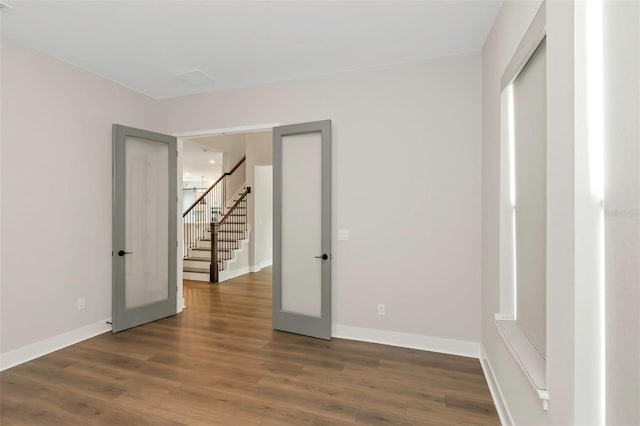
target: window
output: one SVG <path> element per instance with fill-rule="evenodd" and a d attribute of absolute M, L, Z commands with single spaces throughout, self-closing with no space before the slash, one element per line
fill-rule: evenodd
<path fill-rule="evenodd" d="M 502 79 L 501 115 L 502 129 L 501 143 L 500 258 L 501 279 L 500 312 L 496 314 L 496 325 L 507 346 L 523 369 L 541 399 L 546 410 L 548 398 L 546 383 L 546 346 L 547 224 L 547 107 L 545 14 L 544 3 L 519 46 Z"/>
<path fill-rule="evenodd" d="M 515 320 L 520 328 L 544 358 L 546 349 L 546 174 L 546 42 L 543 40 L 512 84 L 514 141 L 511 145 L 514 149 L 514 180 L 509 185 L 516 188 L 513 206 L 515 223 L 515 272 L 516 299 Z"/>

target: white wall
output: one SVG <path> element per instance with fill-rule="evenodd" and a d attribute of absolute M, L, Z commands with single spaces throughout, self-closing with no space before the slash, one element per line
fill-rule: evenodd
<path fill-rule="evenodd" d="M 604 2 L 604 31 L 605 67 L 604 71 L 605 121 L 605 233 L 607 349 L 607 425 L 640 425 L 640 182 L 640 77 L 640 2 Z"/>
<path fill-rule="evenodd" d="M 262 253 L 262 245 L 272 243 L 263 241 L 267 236 L 264 229 L 264 225 L 259 224 L 258 210 L 265 208 L 265 203 L 272 203 L 272 200 L 266 200 L 265 195 L 260 193 L 262 191 L 267 191 L 272 199 L 272 187 L 256 187 L 257 181 L 256 170 L 256 166 L 265 166 L 273 164 L 273 156 L 272 131 L 265 132 L 246 133 L 246 182 L 247 186 L 251 187 L 253 192 L 248 198 L 247 219 L 252 231 L 252 237 L 250 241 L 250 264 L 254 270 L 259 270 L 261 266 L 267 259 L 263 258 Z M 261 201 L 262 206 L 258 206 L 258 201 Z"/>
<path fill-rule="evenodd" d="M 307 80 L 242 89 L 156 102 L 86 72 L 5 40 L 3 44 L 2 83 L 2 353 L 102 321 L 111 314 L 111 126 L 114 122 L 166 133 L 269 122 L 292 123 L 329 118 L 333 120 L 333 179 L 334 233 L 343 228 L 351 231 L 351 242 L 334 243 L 333 272 L 334 320 L 336 324 L 474 342 L 480 341 L 480 188 L 480 56 L 476 53 L 352 72 Z M 82 199 L 66 189 L 65 182 L 77 182 L 76 175 L 83 175 Z M 34 270 L 32 260 L 23 255 L 41 249 L 45 251 Z M 87 308 L 77 312 L 75 299 L 86 296 Z M 377 317 L 376 304 L 386 303 L 386 317 Z M 475 354 L 474 346 L 466 345 L 466 353 Z M 25 187 L 40 188 L 34 194 Z"/>
<path fill-rule="evenodd" d="M 505 2 L 488 37 L 482 52 L 482 260 L 482 341 L 502 391 L 507 399 L 508 408 L 517 424 L 544 424 L 544 414 L 536 395 L 499 335 L 494 324 L 494 314 L 500 311 L 500 271 L 499 267 L 500 239 L 499 209 L 500 203 L 500 105 L 501 77 L 520 41 L 540 6 L 540 1 L 533 2 Z"/>
<path fill-rule="evenodd" d="M 388 66 L 293 82 L 281 83 L 162 101 L 163 113 L 172 132 L 221 128 L 269 122 L 285 124 L 326 119 L 333 119 L 333 302 L 333 321 L 338 324 L 478 342 L 480 338 L 480 181 L 480 55 L 473 53 L 408 64 Z M 350 229 L 351 241 L 338 243 L 337 229 Z M 377 303 L 386 303 L 386 317 L 377 316 Z"/>
<path fill-rule="evenodd" d="M 273 166 L 255 166 L 253 191 L 254 187 L 255 189 L 252 196 L 255 204 L 254 229 L 253 235 L 255 243 L 254 262 L 255 269 L 266 267 L 272 264 L 273 252 Z"/>
<path fill-rule="evenodd" d="M 3 354 L 29 344 L 107 319 L 111 316 L 112 184 L 112 124 L 116 123 L 159 131 L 164 131 L 157 104 L 152 100 L 101 78 L 4 39 L 2 43 L 1 215 L 1 337 L 0 350 Z M 86 297 L 86 310 L 76 310 L 77 297 Z"/>
<path fill-rule="evenodd" d="M 216 136 L 211 139 L 214 146 L 224 147 L 223 168 L 224 173 L 231 172 L 241 159 L 246 156 L 246 135 L 242 134 L 229 135 Z M 247 175 L 247 166 L 246 161 L 238 167 L 234 173 L 227 177 L 226 185 L 227 197 L 227 202 L 231 202 L 234 195 L 246 181 Z"/>

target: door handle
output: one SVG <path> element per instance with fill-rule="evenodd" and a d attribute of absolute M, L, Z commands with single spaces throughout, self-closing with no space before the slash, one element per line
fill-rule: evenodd
<path fill-rule="evenodd" d="M 330 257 L 326 254 L 322 254 L 321 256 L 315 256 L 315 258 L 326 260 Z"/>
<path fill-rule="evenodd" d="M 121 250 L 116 253 L 120 256 L 123 256 L 127 254 L 133 254 L 133 252 L 123 251 L 125 250 Z"/>

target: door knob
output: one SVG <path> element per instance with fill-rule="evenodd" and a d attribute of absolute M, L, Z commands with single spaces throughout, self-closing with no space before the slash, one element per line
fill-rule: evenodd
<path fill-rule="evenodd" d="M 116 253 L 120 256 L 123 256 L 127 254 L 133 254 L 133 252 L 128 252 L 123 250 L 121 250 Z"/>
<path fill-rule="evenodd" d="M 326 260 L 330 257 L 326 254 L 322 254 L 321 256 L 315 256 L 315 258 L 324 259 L 322 260 Z"/>

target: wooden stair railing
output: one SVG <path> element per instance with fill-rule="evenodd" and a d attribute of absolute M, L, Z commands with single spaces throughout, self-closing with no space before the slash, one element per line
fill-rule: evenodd
<path fill-rule="evenodd" d="M 218 252 L 221 251 L 227 252 L 237 248 L 239 241 L 245 238 L 248 224 L 246 219 L 247 195 L 252 192 L 250 186 L 246 188 L 225 215 L 217 222 L 214 216 L 210 224 L 211 240 L 210 283 L 219 283 L 219 266 Z M 232 219 L 237 216 L 245 216 L 245 222 L 239 222 Z M 232 238 L 218 239 L 219 234 L 230 234 Z M 238 215 L 234 212 L 244 210 L 243 215 Z"/>
<path fill-rule="evenodd" d="M 191 206 L 184 211 L 183 216 L 183 257 L 189 256 L 189 249 L 196 247 L 199 240 L 205 237 L 209 229 L 209 225 L 216 217 L 225 213 L 227 198 L 227 181 L 240 167 L 245 161 L 247 157 L 243 157 L 229 172 L 226 172 L 207 189 L 202 195 L 197 198 Z"/>

